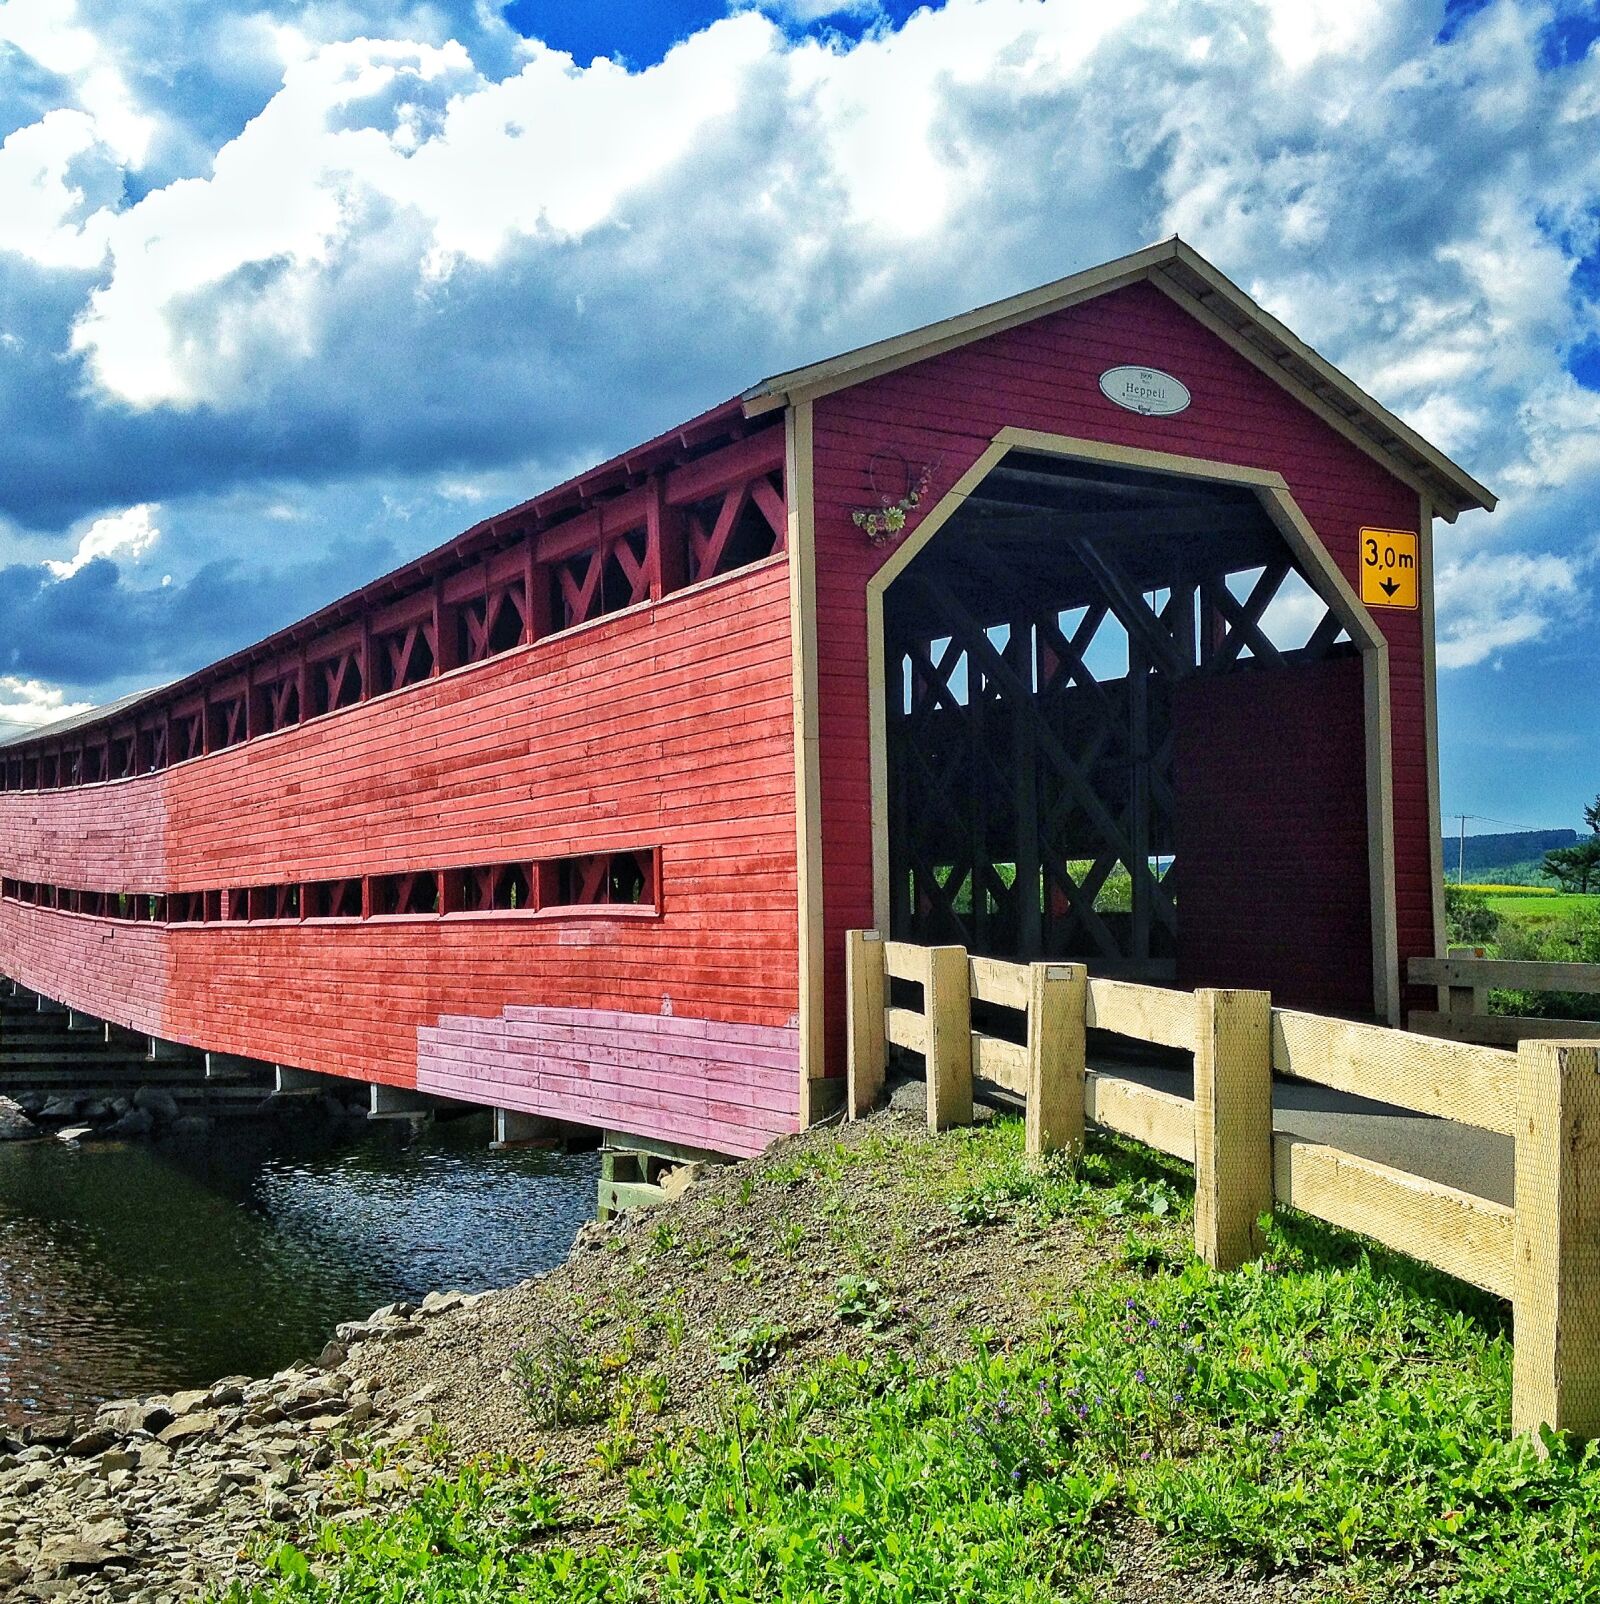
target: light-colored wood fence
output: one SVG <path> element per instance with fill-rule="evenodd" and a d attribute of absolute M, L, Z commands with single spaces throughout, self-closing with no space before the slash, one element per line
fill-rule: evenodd
<path fill-rule="evenodd" d="M 1411 984 L 1440 987 L 1442 1005 L 1436 1010 L 1412 1010 L 1408 1017 L 1411 1029 L 1431 1036 L 1511 1047 L 1531 1039 L 1600 1040 L 1600 964 L 1505 960 L 1453 954 L 1445 959 L 1411 959 L 1406 970 Z M 1561 992 L 1596 996 L 1593 1021 L 1490 1014 L 1488 993 L 1492 989 Z"/>
<path fill-rule="evenodd" d="M 882 1098 L 891 1044 L 924 1056 L 929 1127 L 936 1132 L 972 1120 L 975 1080 L 1024 1100 L 1029 1156 L 1080 1149 L 1086 1120 L 1194 1164 L 1196 1250 L 1215 1268 L 1235 1268 L 1261 1250 L 1260 1219 L 1279 1203 L 1365 1235 L 1512 1302 L 1515 1330 L 1513 1425 L 1530 1432 L 1545 1422 L 1583 1437 L 1600 1436 L 1600 1044 L 1529 1040 L 1514 1052 L 1272 1007 L 1266 993 L 1234 990 L 1179 991 L 1092 977 L 1071 963 L 1018 964 L 971 957 L 960 946 L 922 947 L 855 930 L 848 935 L 849 1045 L 848 1111 L 859 1118 Z M 1497 1133 L 1514 1145 L 1514 1201 L 1509 1207 L 1331 1146 L 1273 1131 L 1272 1082 L 1275 1073 Z M 1193 1096 L 1183 1097 L 1086 1065 L 1087 1032 L 1092 1029 L 1193 1054 Z M 1018 1042 L 972 1029 L 974 1001 L 1019 1015 Z M 919 1008 L 892 1002 L 893 980 L 921 986 Z"/>

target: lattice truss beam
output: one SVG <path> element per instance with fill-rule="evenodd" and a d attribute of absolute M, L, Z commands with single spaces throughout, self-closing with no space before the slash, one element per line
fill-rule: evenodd
<path fill-rule="evenodd" d="M 960 941 L 976 951 L 1022 956 L 1079 955 L 1130 971 L 1158 972 L 1175 954 L 1181 867 L 1174 862 L 1173 693 L 1186 680 L 1314 661 L 1352 647 L 1340 621 L 1280 549 L 1261 553 L 1223 541 L 1204 570 L 1205 546 L 1189 540 L 1166 583 L 1150 585 L 1149 551 L 1073 528 L 1055 547 L 1056 565 L 999 562 L 969 523 L 917 557 L 889 591 L 886 616 L 892 929 L 914 941 Z M 1127 874 L 1126 897 L 1106 895 L 1119 870 Z"/>
<path fill-rule="evenodd" d="M 110 728 L 90 728 L 40 745 L 0 752 L 0 790 L 33 790 L 132 777 L 205 755 L 411 685 L 730 572 L 786 549 L 783 429 L 768 428 L 701 453 L 686 439 L 684 461 L 603 486 L 551 521 L 515 513 L 473 532 L 469 558 L 443 552 L 432 577 L 415 579 L 402 595 L 368 599 L 355 618 L 346 613 L 288 645 L 267 643 L 247 665 L 224 666 Z"/>

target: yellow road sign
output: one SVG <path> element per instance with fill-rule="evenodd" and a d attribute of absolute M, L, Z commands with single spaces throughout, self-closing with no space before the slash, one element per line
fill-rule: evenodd
<path fill-rule="evenodd" d="M 1419 605 L 1418 534 L 1411 532 L 1364 528 L 1360 532 L 1361 600 L 1369 606 L 1414 609 Z"/>

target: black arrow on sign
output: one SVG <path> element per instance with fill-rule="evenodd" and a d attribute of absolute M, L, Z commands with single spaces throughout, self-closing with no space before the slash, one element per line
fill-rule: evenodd
<path fill-rule="evenodd" d="M 1386 579 L 1381 584 L 1379 588 L 1383 590 L 1386 595 L 1392 597 L 1400 587 L 1391 579 Z"/>

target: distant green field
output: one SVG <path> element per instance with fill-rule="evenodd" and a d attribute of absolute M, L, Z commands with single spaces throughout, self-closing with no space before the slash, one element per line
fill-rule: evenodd
<path fill-rule="evenodd" d="M 1513 893 L 1509 895 L 1491 895 L 1486 898 L 1487 905 L 1496 915 L 1521 923 L 1544 923 L 1588 910 L 1600 909 L 1600 895 L 1585 895 L 1562 893 L 1535 896 Z"/>

